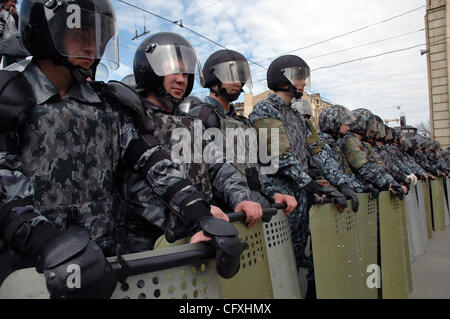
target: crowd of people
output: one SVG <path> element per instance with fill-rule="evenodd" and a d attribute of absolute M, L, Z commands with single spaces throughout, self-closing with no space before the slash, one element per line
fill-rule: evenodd
<path fill-rule="evenodd" d="M 294 55 L 281 56 L 271 63 L 267 72 L 268 87 L 273 91 L 266 100 L 258 103 L 247 118 L 237 114 L 233 104 L 241 95 L 244 86 L 253 87 L 248 60 L 241 53 L 231 50 L 222 50 L 212 53 L 202 67 L 194 48 L 188 40 L 176 33 L 157 32 L 144 39 L 134 54 L 133 83 L 95 81 L 95 71 L 102 58 L 115 66 L 119 65 L 116 15 L 110 0 L 55 1 L 51 0 L 22 0 L 19 18 L 19 40 L 33 58 L 21 69 L 12 67 L 0 72 L 0 282 L 16 269 L 32 267 L 46 275 L 48 289 L 53 298 L 105 298 L 111 295 L 118 277 L 104 257 L 158 249 L 158 240 L 169 231 L 184 227 L 191 243 L 206 242 L 214 246 L 217 272 L 224 278 L 232 278 L 239 270 L 243 244 L 225 212 L 244 212 L 247 226 L 252 227 L 263 218 L 263 208 L 282 203 L 288 216 L 297 266 L 308 269 L 308 298 L 315 298 L 313 257 L 309 250 L 309 208 L 316 203 L 333 202 L 341 212 L 350 200 L 354 213 L 359 207 L 357 193 L 365 192 L 376 198 L 380 191 L 388 191 L 402 199 L 416 181 L 448 175 L 450 151 L 441 149 L 439 142 L 419 135 L 405 136 L 399 128 L 391 128 L 368 109 L 350 110 L 340 105 L 329 106 L 320 115 L 318 128 L 312 123 L 310 107 L 302 97 L 310 81 L 310 68 L 304 60 Z M 220 146 L 230 139 L 228 128 L 255 130 L 258 136 L 266 132 L 266 139 L 253 144 L 249 139 L 240 142 L 244 150 L 261 155 L 263 151 L 276 161 L 276 171 L 267 169 L 267 161 L 237 160 L 241 154 L 236 152 L 230 159 Z M 199 160 L 185 161 L 172 158 L 178 141 L 173 134 L 178 129 L 186 129 L 192 144 L 185 152 L 195 150 L 196 142 L 206 150 Z M 80 264 L 83 276 L 82 287 L 74 289 L 66 287 L 67 264 Z M 211 93 L 203 100 L 190 96 L 196 76 Z M 202 130 L 215 129 L 224 135 L 196 141 L 195 137 L 198 126 Z M 273 153 L 273 144 L 278 144 L 277 152 Z"/>

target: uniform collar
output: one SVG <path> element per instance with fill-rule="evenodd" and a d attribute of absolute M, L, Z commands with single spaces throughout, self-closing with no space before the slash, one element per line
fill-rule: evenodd
<path fill-rule="evenodd" d="M 206 96 L 205 98 L 205 102 L 215 107 L 219 112 L 223 114 L 232 116 L 236 115 L 236 110 L 234 104 L 230 103 L 230 110 L 228 113 L 225 109 L 217 100 L 210 96 Z"/>
<path fill-rule="evenodd" d="M 39 104 L 43 104 L 54 98 L 61 99 L 58 91 L 40 68 L 33 62 L 31 62 L 24 71 L 24 75 L 27 79 L 31 86 L 35 95 L 36 103 Z M 66 97 L 86 103 L 101 103 L 100 99 L 93 89 L 89 84 L 81 84 L 75 81 Z"/>

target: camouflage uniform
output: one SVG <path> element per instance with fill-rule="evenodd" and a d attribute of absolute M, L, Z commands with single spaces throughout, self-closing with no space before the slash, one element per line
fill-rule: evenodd
<path fill-rule="evenodd" d="M 357 132 L 364 137 L 368 131 L 374 136 L 377 130 L 376 122 L 372 113 L 365 109 L 358 109 L 353 111 L 352 111 L 356 118 L 354 122 L 351 123 L 350 128 L 351 132 L 346 135 L 341 143 L 344 154 L 349 164 L 355 173 L 364 184 L 364 185 L 373 184 L 380 190 L 384 190 L 388 189 L 390 184 L 394 181 L 393 177 L 386 172 L 381 165 L 381 163 L 374 154 L 369 144 L 360 141 L 352 132 Z"/>
<path fill-rule="evenodd" d="M 262 175 L 264 186 L 269 194 L 277 193 L 290 194 L 296 198 L 298 205 L 296 209 L 288 216 L 289 219 L 297 266 L 312 269 L 312 260 L 305 257 L 305 251 L 309 230 L 309 222 L 306 186 L 308 188 L 315 183 L 307 173 L 310 157 L 307 151 L 307 139 L 303 130 L 301 134 L 293 134 L 299 127 L 299 123 L 305 125 L 303 117 L 295 110 L 286 105 L 276 94 L 269 94 L 268 99 L 257 104 L 249 115 L 249 119 L 257 129 L 268 129 L 268 141 L 270 141 L 271 128 L 279 128 L 279 168 L 277 173 L 272 175 Z M 293 115 L 293 119 L 286 118 Z"/>
<path fill-rule="evenodd" d="M 407 176 L 410 174 L 404 175 L 402 171 L 400 169 L 396 164 L 396 162 L 393 158 L 389 153 L 388 148 L 384 145 L 380 146 L 376 145 L 372 148 L 374 153 L 378 158 L 381 162 L 386 171 L 400 184 L 404 184 Z"/>
<path fill-rule="evenodd" d="M 111 241 L 116 226 L 116 217 L 120 214 L 123 204 L 121 200 L 118 180 L 120 168 L 124 164 L 124 157 L 132 141 L 137 140 L 139 136 L 132 117 L 127 116 L 123 106 L 104 103 L 94 89 L 88 84 L 81 84 L 74 82 L 67 96 L 63 99 L 47 77 L 33 61 L 23 73 L 30 84 L 35 96 L 35 104 L 30 111 L 26 121 L 19 133 L 20 147 L 18 155 L 5 152 L 0 153 L 0 178 L 1 200 L 6 203 L 28 198 L 28 205 L 19 205 L 12 208 L 19 214 L 24 214 L 28 211 L 34 211 L 40 214 L 29 222 L 33 228 L 41 222 L 51 222 L 60 229 L 75 227 L 81 227 L 87 230 L 92 240 L 97 240 L 107 255 L 113 254 Z M 170 186 L 184 179 L 184 173 L 180 166 L 167 160 L 162 160 L 149 169 L 146 178 L 156 192 L 164 195 Z M 168 200 L 168 205 L 176 209 L 189 197 L 179 192 Z M 149 157 L 158 151 L 159 147 L 154 147 L 146 152 L 139 160 L 134 170 L 146 164 Z M 186 190 L 197 191 L 191 186 L 187 186 Z"/>
<path fill-rule="evenodd" d="M 338 140 L 332 134 L 339 134 L 340 127 L 342 123 L 338 123 L 337 119 L 339 116 L 340 106 L 333 106 L 323 111 L 319 117 L 320 137 L 324 151 L 339 164 L 339 168 L 344 173 L 343 177 L 345 180 L 347 185 L 356 192 L 359 193 L 363 192 L 363 186 L 357 179 L 350 167 L 341 149 L 338 144 Z"/>
<path fill-rule="evenodd" d="M 178 227 L 184 224 L 183 217 L 176 213 L 172 214 L 173 209 L 167 206 L 152 189 L 145 187 L 145 182 L 142 177 L 133 172 L 127 172 L 129 181 L 123 189 L 123 194 L 127 203 L 131 208 L 130 213 L 126 214 L 124 223 L 127 227 L 127 247 L 123 247 L 126 252 L 134 252 L 152 249 L 155 240 L 166 230 Z M 191 163 L 174 160 L 186 173 L 187 177 L 196 188 L 202 191 L 204 200 L 220 207 L 224 210 L 234 210 L 239 203 L 250 199 L 250 191 L 245 180 L 230 163 L 226 163 L 222 150 L 217 149 L 214 144 L 203 141 L 201 145 L 204 151 L 208 146 L 212 156 L 212 164 L 207 164 L 202 157 L 199 162 L 194 161 L 194 149 L 190 150 L 193 158 Z M 153 114 L 154 133 L 167 153 L 171 154 L 173 148 L 179 141 L 171 134 L 177 128 L 189 129 L 191 141 L 190 146 L 194 148 L 194 129 L 203 136 L 204 129 L 201 120 L 194 121 L 194 118 L 186 114 L 166 113 L 158 107 L 145 100 L 145 105 Z M 160 229 L 156 232 L 149 233 L 147 229 Z"/>
<path fill-rule="evenodd" d="M 258 202 L 264 207 L 271 205 L 267 199 L 271 199 L 274 194 L 269 194 L 263 186 L 261 175 L 258 166 L 258 157 L 257 141 L 250 141 L 251 137 L 246 137 L 247 132 L 254 132 L 254 128 L 248 118 L 242 116 L 237 114 L 234 105 L 230 103 L 230 110 L 228 113 L 219 102 L 210 96 L 206 96 L 204 104 L 203 102 L 191 109 L 190 114 L 201 119 L 207 128 L 215 127 L 220 129 L 224 137 L 224 146 L 227 142 L 227 129 L 242 130 L 244 136 L 237 136 L 237 140 L 230 141 L 238 148 L 233 151 L 234 158 L 228 159 L 239 172 L 242 175 L 246 177 L 248 186 L 251 191 L 251 197 L 253 201 Z M 245 149 L 245 157 L 241 159 L 240 152 Z M 254 152 L 255 158 L 250 158 L 250 152 Z M 253 137 L 257 138 L 256 133 Z"/>

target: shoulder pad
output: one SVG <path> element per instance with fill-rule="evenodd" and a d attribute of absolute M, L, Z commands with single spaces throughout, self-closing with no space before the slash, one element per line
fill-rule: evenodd
<path fill-rule="evenodd" d="M 137 106 L 141 112 L 143 104 L 141 96 L 132 88 L 121 82 L 117 81 L 109 81 L 107 84 L 108 89 L 115 99 L 121 104 L 125 106 L 129 106 L 135 110 Z"/>
<path fill-rule="evenodd" d="M 202 104 L 197 105 L 192 108 L 189 110 L 189 114 L 202 120 L 203 123 L 206 129 L 211 128 L 219 128 L 221 127 L 220 122 L 220 116 L 218 112 L 216 111 L 215 107 L 211 105 L 206 103 L 202 103 Z"/>
<path fill-rule="evenodd" d="M 0 132 L 14 131 L 23 119 L 27 110 L 31 108 L 35 104 L 34 94 L 30 85 L 22 73 L 15 71 L 0 70 Z"/>

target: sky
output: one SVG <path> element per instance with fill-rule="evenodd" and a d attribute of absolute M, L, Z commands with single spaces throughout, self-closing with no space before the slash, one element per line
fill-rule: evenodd
<path fill-rule="evenodd" d="M 256 95 L 267 90 L 266 69 L 276 57 L 289 53 L 302 57 L 311 68 L 311 93 L 318 93 L 327 101 L 354 109 L 362 107 L 367 108 L 384 119 L 395 119 L 404 114 L 409 125 L 429 122 L 429 104 L 426 54 L 420 55 L 426 46 L 424 18 L 426 11 L 426 0 L 344 0 L 316 0 L 312 1 L 296 0 L 194 0 L 190 1 L 172 0 L 111 0 L 116 10 L 119 28 L 120 69 L 109 71 L 109 78 L 119 80 L 131 73 L 135 49 L 146 37 L 158 32 L 167 31 L 179 33 L 190 41 L 195 49 L 202 65 L 212 53 L 225 47 L 240 52 L 250 60 L 253 83 L 252 93 Z M 193 32 L 124 3 L 123 1 L 151 12 L 172 21 L 179 21 Z M 203 98 L 209 92 L 196 83 L 192 94 Z M 144 32 L 144 26 L 150 33 L 136 40 L 132 40 L 135 34 Z M 214 44 L 203 36 L 221 45 Z M 392 126 L 398 125 L 392 121 Z M 251 92 L 245 88 L 246 93 Z"/>

